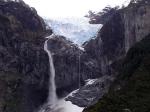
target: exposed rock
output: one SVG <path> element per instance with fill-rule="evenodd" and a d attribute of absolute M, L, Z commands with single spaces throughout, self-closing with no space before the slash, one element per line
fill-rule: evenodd
<path fill-rule="evenodd" d="M 145 112 L 149 111 L 150 95 L 150 49 L 150 35 L 149 35 L 141 41 L 136 44 L 131 48 L 129 50 L 122 64 L 121 69 L 117 78 L 113 84 L 112 83 L 111 88 L 108 93 L 95 104 L 89 107 L 84 109 L 84 112 Z"/>
<path fill-rule="evenodd" d="M 27 5 L 23 3 L 10 1 L 6 2 L 0 0 L 0 76 L 1 78 L 0 83 L 2 83 L 6 86 L 1 85 L 0 89 L 6 88 L 6 90 L 2 96 L 0 94 L 0 99 L 2 98 L 4 100 L 0 100 L 0 110 L 3 112 L 33 112 L 34 109 L 41 105 L 46 101 L 48 94 L 48 79 L 49 75 L 48 74 L 49 68 L 48 57 L 46 53 L 43 48 L 44 46 L 45 36 L 51 34 L 52 32 L 51 30 L 46 28 L 44 21 L 39 17 L 35 11 Z M 17 77 L 9 80 L 8 81 L 2 78 L 3 75 L 8 77 Z M 18 82 L 18 77 L 21 77 Z M 9 83 L 12 85 L 9 88 Z M 19 99 L 19 104 L 17 100 L 17 99 Z M 17 91 L 16 93 L 13 91 Z M 21 87 L 21 89 L 18 88 Z"/>
<path fill-rule="evenodd" d="M 123 17 L 125 32 L 125 48 L 126 52 L 127 52 L 129 48 L 135 44 L 135 42 L 142 40 L 143 38 L 149 34 L 150 24 L 149 18 L 150 16 L 150 1 L 146 0 L 142 0 L 142 1 L 136 4 L 130 5 L 128 5 L 130 6 L 124 9 Z"/>
<path fill-rule="evenodd" d="M 109 88 L 110 85 L 113 80 L 114 80 L 113 77 L 105 76 L 102 77 L 94 80 L 95 79 L 88 80 L 88 82 L 82 87 L 76 91 L 72 93 L 66 98 L 67 101 L 71 101 L 72 103 L 81 107 L 85 107 L 95 104 L 102 96 L 108 92 Z"/>
<path fill-rule="evenodd" d="M 46 29 L 46 26 L 43 20 L 39 17 L 34 9 L 29 7 L 24 3 L 9 1 L 8 2 L 0 1 L 0 22 L 1 20 L 0 27 L 0 69 L 4 74 L 8 72 L 9 73 L 7 76 L 15 74 L 16 77 L 21 77 L 18 83 L 18 78 L 14 80 L 9 80 L 14 82 L 14 87 L 16 83 L 20 85 L 15 90 L 20 95 L 14 95 L 11 100 L 15 105 L 10 105 L 6 100 L 1 97 L 4 96 L 9 98 L 10 95 L 13 95 L 13 92 L 0 96 L 0 100 L 2 98 L 1 104 L 0 102 L 0 108 L 3 112 L 7 112 L 11 110 L 13 112 L 19 111 L 24 112 L 32 112 L 36 109 L 46 101 L 48 95 L 49 67 L 49 63 L 47 54 L 44 50 L 44 44 L 45 40 L 44 38 L 52 33 L 51 29 Z M 54 65 L 56 70 L 56 78 L 57 92 L 60 96 L 65 94 L 78 87 L 78 85 L 83 85 L 85 80 L 91 78 L 96 78 L 101 76 L 101 73 L 98 67 L 98 63 L 90 57 L 87 53 L 82 50 L 76 45 L 75 45 L 61 36 L 57 36 L 54 38 L 52 38 L 48 41 L 49 45 L 49 49 L 53 54 L 54 61 Z M 19 102 L 14 103 L 16 100 L 13 98 L 20 99 Z M 6 90 L 2 93 L 8 92 L 6 91 L 9 90 L 9 85 Z M 5 81 L 6 85 L 10 81 Z M 3 89 L 4 86 L 2 85 L 0 89 Z M 19 108 L 21 110 L 16 110 Z"/>
<path fill-rule="evenodd" d="M 149 34 L 150 24 L 149 18 L 150 14 L 150 2 L 146 0 L 144 0 L 136 4 L 130 5 L 124 9 L 118 10 L 108 22 L 104 24 L 104 25 L 98 33 L 97 37 L 94 39 L 92 39 L 84 45 L 85 51 L 91 58 L 97 62 L 99 70 L 100 70 L 102 75 L 107 76 L 107 75 L 115 78 L 118 75 L 120 63 L 121 63 L 129 48 L 133 46 L 134 44 L 142 39 Z M 72 102 L 77 104 L 76 102 L 76 98 L 72 96 L 71 100 Z M 80 95 L 76 95 L 76 97 L 81 99 L 83 98 L 78 96 Z M 80 92 L 76 94 L 81 94 L 81 92 Z"/>
<path fill-rule="evenodd" d="M 112 64 L 125 54 L 124 45 L 124 23 L 123 23 L 120 11 L 118 12 L 117 12 L 111 20 L 106 23 L 98 33 L 98 34 L 96 38 L 97 39 L 93 39 L 87 43 L 84 47 L 87 52 L 91 57 L 97 61 L 99 65 L 99 69 L 100 69 L 103 75 L 115 75 L 112 73 L 114 73 L 113 69 L 109 66 Z"/>
<path fill-rule="evenodd" d="M 101 67 L 102 70 L 104 70 L 103 74 L 112 74 L 109 65 L 116 61 L 125 55 L 129 48 L 133 46 L 137 41 L 139 41 L 149 34 L 150 24 L 149 18 L 150 14 L 150 7 L 149 2 L 142 2 L 142 5 L 141 3 L 135 4 L 132 6 L 129 5 L 129 6 L 125 8 L 120 10 L 115 14 L 114 15 L 111 20 L 106 23 L 99 32 L 96 39 L 93 39 L 90 41 L 85 45 L 85 49 L 87 52 L 89 54 L 95 58 L 99 63 Z"/>
<path fill-rule="evenodd" d="M 79 48 L 78 46 L 67 40 L 66 39 L 65 37 L 56 35 L 49 39 L 48 44 L 48 48 L 51 52 L 53 55 L 54 64 L 56 73 L 56 81 L 57 91 L 59 95 L 64 95 L 69 92 L 70 92 L 76 88 L 79 88 L 79 85 L 83 85 L 84 84 L 84 80 L 91 78 L 96 78 L 101 76 L 99 69 L 98 71 L 97 63 L 85 53 L 83 49 Z"/>

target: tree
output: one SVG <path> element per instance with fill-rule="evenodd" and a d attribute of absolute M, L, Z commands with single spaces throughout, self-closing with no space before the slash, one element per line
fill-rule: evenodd
<path fill-rule="evenodd" d="M 109 6 L 106 6 L 103 10 L 97 13 L 94 12 L 90 10 L 88 13 L 88 15 L 84 16 L 89 18 L 90 18 L 90 19 L 89 23 L 94 24 L 104 24 L 116 13 L 119 8 L 119 6 L 113 7 L 113 8 Z"/>
<path fill-rule="evenodd" d="M 150 0 L 131 0 L 129 5 L 133 4 L 137 4 L 137 3 L 141 4 L 145 4 L 150 3 Z"/>

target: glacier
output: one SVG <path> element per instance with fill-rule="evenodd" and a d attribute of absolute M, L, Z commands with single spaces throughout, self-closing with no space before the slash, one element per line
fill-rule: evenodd
<path fill-rule="evenodd" d="M 54 34 L 59 35 L 65 36 L 67 39 L 71 41 L 80 46 L 85 42 L 91 39 L 91 38 L 95 38 L 96 35 L 98 31 L 102 26 L 101 24 L 89 24 L 89 19 L 84 17 L 80 17 L 82 18 L 56 18 L 50 19 L 46 18 L 45 20 L 46 24 L 53 29 Z"/>

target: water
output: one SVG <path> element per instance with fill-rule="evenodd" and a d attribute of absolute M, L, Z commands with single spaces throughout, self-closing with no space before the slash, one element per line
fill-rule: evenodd
<path fill-rule="evenodd" d="M 48 101 L 49 105 L 53 105 L 56 104 L 57 100 L 56 90 L 55 79 L 55 70 L 53 62 L 53 60 L 50 50 L 48 50 L 48 44 L 47 46 L 48 39 L 46 42 L 45 40 L 44 49 L 47 53 L 49 57 L 50 71 L 50 73 L 49 77 L 50 75 L 49 79 L 50 77 L 49 82 L 49 94 Z"/>
<path fill-rule="evenodd" d="M 79 77 L 79 83 L 78 81 L 79 85 L 79 89 L 81 85 L 80 81 L 81 82 L 80 69 L 80 65 L 81 67 L 80 62 L 80 52 L 79 54 L 79 63 L 78 61 L 79 65 L 79 69 L 78 67 L 79 71 L 79 75 L 78 73 Z"/>
<path fill-rule="evenodd" d="M 53 63 L 53 59 L 51 53 L 48 49 L 48 44 L 47 46 L 48 39 L 46 42 L 45 40 L 44 49 L 47 53 L 49 57 L 50 71 L 49 87 L 49 95 L 47 103 L 42 106 L 38 111 L 39 112 L 82 112 L 84 108 L 81 108 L 75 105 L 74 105 L 69 101 L 65 101 L 65 98 L 59 99 L 57 97 L 56 92 L 55 77 L 55 68 Z"/>

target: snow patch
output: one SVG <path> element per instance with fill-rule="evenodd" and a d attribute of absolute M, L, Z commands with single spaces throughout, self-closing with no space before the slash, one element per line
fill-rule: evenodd
<path fill-rule="evenodd" d="M 85 51 L 85 49 L 83 47 L 79 46 L 78 47 L 81 51 Z"/>
<path fill-rule="evenodd" d="M 70 96 L 74 96 L 72 95 L 76 93 L 80 90 L 78 89 L 71 92 L 71 93 L 66 96 L 66 98 Z"/>
<path fill-rule="evenodd" d="M 86 83 L 86 85 L 90 85 L 94 83 L 94 82 L 98 80 L 99 79 L 89 79 L 85 81 Z"/>

